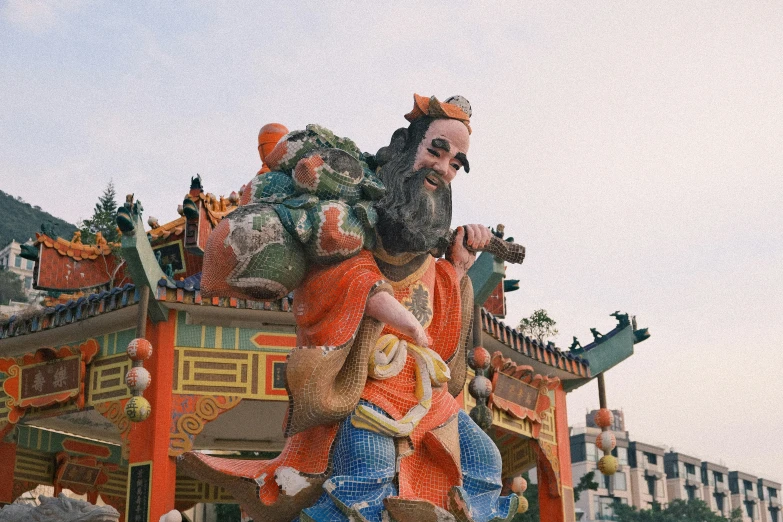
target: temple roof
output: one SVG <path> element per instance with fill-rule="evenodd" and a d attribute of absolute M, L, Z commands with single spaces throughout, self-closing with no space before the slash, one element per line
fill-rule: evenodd
<path fill-rule="evenodd" d="M 111 252 L 112 245 L 120 246 L 117 244 L 110 244 L 103 239 L 100 235 L 97 239 L 97 244 L 92 245 L 82 243 L 80 238 L 81 234 L 77 231 L 74 235 L 71 241 L 69 241 L 60 237 L 52 238 L 45 234 L 41 233 L 36 233 L 36 245 L 42 244 L 48 248 L 54 248 L 62 255 L 70 257 L 76 260 L 91 259 L 95 259 L 100 255 L 109 255 Z"/>
<path fill-rule="evenodd" d="M 168 238 L 171 234 L 177 235 L 182 234 L 186 223 L 186 218 L 182 215 L 180 218 L 160 226 L 151 229 L 147 233 L 151 240 L 162 239 Z"/>
<path fill-rule="evenodd" d="M 482 330 L 493 338 L 515 351 L 542 363 L 560 369 L 577 377 L 590 378 L 591 376 L 588 360 L 582 357 L 560 349 L 550 342 L 544 345 L 521 334 L 514 328 L 507 325 L 482 308 L 481 318 Z"/>
<path fill-rule="evenodd" d="M 16 337 L 75 323 L 137 304 L 140 298 L 140 293 L 134 284 L 127 284 L 123 286 L 81 297 L 56 306 L 39 309 L 32 313 L 18 314 L 10 317 L 8 321 L 0 323 L 0 339 Z M 165 279 L 159 285 L 154 297 L 159 301 L 165 303 L 179 303 L 226 308 L 290 312 L 291 308 L 291 297 L 287 296 L 280 300 L 272 302 L 264 302 L 218 297 L 202 299 L 200 288 L 200 273 L 167 286 Z"/>

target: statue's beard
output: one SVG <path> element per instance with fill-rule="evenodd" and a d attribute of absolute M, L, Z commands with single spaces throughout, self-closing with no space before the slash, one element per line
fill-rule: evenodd
<path fill-rule="evenodd" d="M 433 192 L 424 187 L 424 178 L 430 174 L 437 176 L 430 168 L 411 172 L 412 159 L 409 154 L 402 154 L 405 158 L 396 158 L 380 168 L 379 175 L 387 189 L 385 196 L 375 204 L 378 215 L 377 229 L 384 248 L 389 254 L 439 252 L 445 250 L 445 244 L 451 222 L 452 207 L 450 185 L 439 184 Z"/>

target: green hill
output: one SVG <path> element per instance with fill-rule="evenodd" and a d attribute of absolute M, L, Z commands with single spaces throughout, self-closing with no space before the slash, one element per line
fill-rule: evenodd
<path fill-rule="evenodd" d="M 56 234 L 69 240 L 77 227 L 46 212 L 2 191 L 0 191 L 0 248 L 4 247 L 13 240 L 23 243 L 29 239 L 34 238 L 36 232 L 40 232 L 42 223 L 51 222 Z"/>

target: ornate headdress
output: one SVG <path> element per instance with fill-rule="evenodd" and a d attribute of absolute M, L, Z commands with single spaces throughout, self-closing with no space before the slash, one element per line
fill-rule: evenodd
<path fill-rule="evenodd" d="M 434 96 L 427 98 L 414 93 L 414 106 L 412 111 L 405 115 L 406 119 L 411 122 L 425 115 L 435 118 L 445 118 L 459 120 L 467 127 L 469 133 L 471 133 L 470 118 L 472 115 L 472 110 L 470 104 L 466 98 L 458 95 L 448 98 L 445 102 L 441 102 Z"/>

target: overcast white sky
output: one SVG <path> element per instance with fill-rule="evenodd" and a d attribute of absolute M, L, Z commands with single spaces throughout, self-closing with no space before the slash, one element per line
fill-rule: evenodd
<path fill-rule="evenodd" d="M 73 223 L 86 217 L 111 178 L 120 198 L 133 191 L 149 215 L 172 220 L 194 174 L 201 173 L 207 191 L 226 195 L 248 181 L 259 167 L 255 141 L 259 127 L 274 120 L 294 129 L 319 122 L 371 152 L 384 145 L 412 105 L 412 93 L 467 96 L 474 108 L 470 174 L 461 174 L 455 183 L 455 223 L 502 224 L 529 251 L 525 264 L 508 268 L 509 277 L 521 279 L 521 290 L 508 296 L 510 324 L 542 307 L 559 322 L 558 346 L 567 347 L 575 334 L 587 345 L 590 326 L 605 332 L 615 325 L 609 314 L 617 309 L 635 314 L 652 335 L 631 358 L 607 373 L 608 404 L 624 410 L 632 440 L 673 446 L 676 450 L 783 482 L 783 354 L 783 4 L 776 2 L 515 2 L 365 3 L 225 2 L 131 2 L 4 0 L 0 6 L 0 188 Z M 597 389 L 593 383 L 569 395 L 569 419 L 582 424 L 586 410 L 598 407 Z"/>

